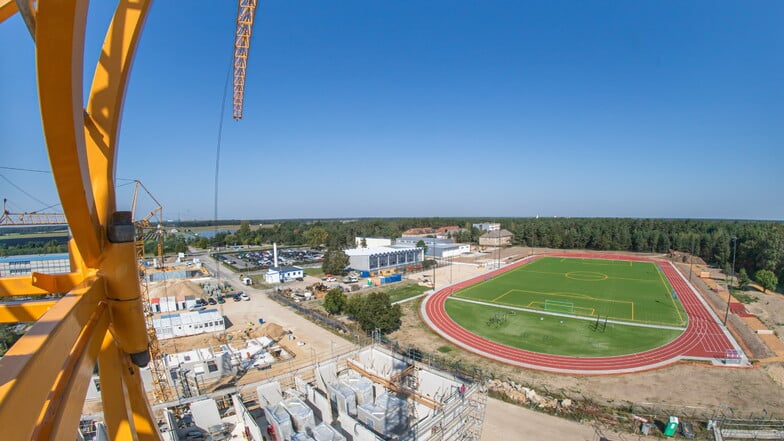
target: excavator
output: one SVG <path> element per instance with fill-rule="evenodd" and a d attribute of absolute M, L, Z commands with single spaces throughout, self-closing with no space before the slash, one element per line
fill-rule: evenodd
<path fill-rule="evenodd" d="M 88 25 L 87 0 L 0 0 L 0 23 L 19 13 L 34 42 L 37 86 L 43 134 L 60 203 L 72 234 L 69 243 L 71 272 L 53 275 L 37 273 L 0 278 L 0 297 L 20 300 L 0 303 L 0 323 L 35 322 L 0 360 L 0 438 L 7 440 L 76 440 L 86 391 L 97 365 L 105 426 L 110 440 L 162 440 L 141 380 L 140 369 L 151 363 L 150 348 L 136 263 L 135 226 L 130 212 L 116 209 L 115 174 L 122 109 L 134 58 L 151 0 L 119 0 L 100 49 L 100 61 L 94 68 L 90 90 L 84 93 L 85 30 Z M 257 0 L 239 0 L 235 35 L 233 99 L 235 119 L 241 119 L 248 54 Z"/>

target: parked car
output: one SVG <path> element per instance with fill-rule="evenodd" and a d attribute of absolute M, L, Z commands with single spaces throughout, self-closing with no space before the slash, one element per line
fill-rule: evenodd
<path fill-rule="evenodd" d="M 248 301 L 250 300 L 250 297 L 244 292 L 240 294 L 240 298 L 243 300 Z"/>
<path fill-rule="evenodd" d="M 226 302 L 225 298 L 222 296 L 218 296 L 217 301 L 220 304 L 222 304 Z"/>
<path fill-rule="evenodd" d="M 234 294 L 233 298 L 235 302 L 238 302 L 242 300 L 239 294 L 235 295 Z"/>
<path fill-rule="evenodd" d="M 216 299 L 212 297 L 208 298 L 208 303 L 211 305 L 216 305 L 217 303 Z"/>
<path fill-rule="evenodd" d="M 327 282 L 335 282 L 338 280 L 334 277 L 331 276 L 324 279 Z"/>

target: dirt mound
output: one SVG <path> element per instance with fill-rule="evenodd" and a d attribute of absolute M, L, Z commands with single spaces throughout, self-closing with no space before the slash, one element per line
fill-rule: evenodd
<path fill-rule="evenodd" d="M 260 330 L 260 334 L 265 335 L 272 339 L 276 341 L 283 340 L 284 336 L 288 334 L 288 331 L 284 330 L 281 326 L 275 323 L 268 323 L 263 324 Z"/>
<path fill-rule="evenodd" d="M 204 295 L 202 289 L 196 284 L 188 280 L 177 279 L 179 280 L 168 280 L 154 283 L 149 285 L 149 298 L 158 298 L 170 296 L 174 297 L 189 296 L 201 297 Z"/>

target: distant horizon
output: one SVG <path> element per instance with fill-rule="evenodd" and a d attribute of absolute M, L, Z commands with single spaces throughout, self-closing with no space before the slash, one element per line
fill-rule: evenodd
<path fill-rule="evenodd" d="M 267 219 L 255 218 L 223 218 L 215 220 L 211 219 L 170 219 L 164 220 L 165 223 L 188 222 L 230 222 L 239 221 L 258 222 L 269 221 L 280 222 L 284 221 L 345 222 L 368 220 L 431 219 L 445 219 L 450 220 L 454 219 L 477 220 L 483 220 L 483 222 L 498 222 L 499 220 L 518 219 L 615 219 L 676 221 L 683 220 L 715 221 L 724 222 L 761 222 L 765 223 L 770 222 L 784 222 L 784 219 L 733 219 L 711 218 L 687 218 L 637 217 L 597 216 L 512 216 L 490 217 L 452 216 L 394 216 L 378 217 L 372 216 L 370 217 L 339 217 L 335 218 L 315 217 Z"/>

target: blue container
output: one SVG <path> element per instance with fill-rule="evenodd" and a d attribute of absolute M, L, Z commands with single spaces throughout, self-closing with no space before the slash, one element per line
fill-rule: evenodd
<path fill-rule="evenodd" d="M 403 279 L 401 274 L 395 274 L 390 276 L 382 277 L 380 279 L 380 283 L 382 284 L 386 284 L 390 283 L 399 282 Z"/>
<path fill-rule="evenodd" d="M 368 271 L 360 271 L 360 277 L 361 277 L 365 278 L 370 277 L 370 272 Z"/>

